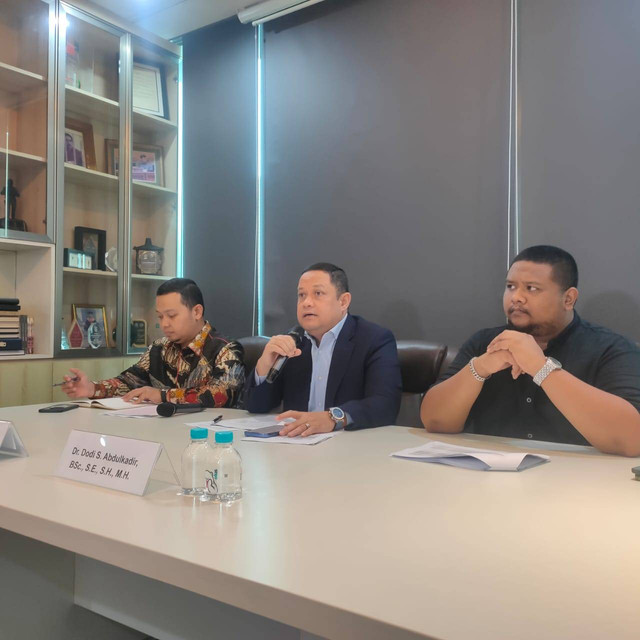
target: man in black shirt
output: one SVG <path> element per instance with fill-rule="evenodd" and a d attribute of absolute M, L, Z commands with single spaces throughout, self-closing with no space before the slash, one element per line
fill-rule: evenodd
<path fill-rule="evenodd" d="M 640 456 L 640 349 L 627 339 L 609 330 L 583 321 L 574 310 L 578 295 L 578 274 L 575 259 L 565 251 L 552 246 L 535 246 L 524 250 L 515 258 L 507 275 L 503 304 L 508 325 L 476 332 L 463 346 L 449 369 L 425 396 L 421 410 L 422 421 L 428 431 L 450 433 L 467 432 L 579 444 L 589 444 L 604 452 L 632 456 Z"/>

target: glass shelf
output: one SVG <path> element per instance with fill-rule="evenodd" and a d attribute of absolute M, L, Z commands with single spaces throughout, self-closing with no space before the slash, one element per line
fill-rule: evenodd
<path fill-rule="evenodd" d="M 66 31 L 62 58 L 59 71 L 60 87 L 64 94 L 63 130 L 59 141 L 63 163 L 61 196 L 58 204 L 63 211 L 60 235 L 62 248 L 79 251 L 91 256 L 93 269 L 88 270 L 62 266 L 60 306 L 58 311 L 71 348 L 64 355 L 112 355 L 118 347 L 117 329 L 121 312 L 121 277 L 106 268 L 105 254 L 111 247 L 118 247 L 123 214 L 120 195 L 121 181 L 110 161 L 108 154 L 110 140 L 120 141 L 121 101 L 120 64 L 123 33 L 78 11 L 65 7 Z"/>
<path fill-rule="evenodd" d="M 177 274 L 178 139 L 179 59 L 134 37 L 133 42 L 133 62 L 134 70 L 132 126 L 132 205 L 130 219 L 131 247 L 144 245 L 148 237 L 153 245 L 162 248 L 162 263 L 158 273 L 153 275 L 142 274 L 136 263 L 136 252 L 132 250 L 130 284 L 129 288 L 129 321 L 144 320 L 147 328 L 146 345 L 162 336 L 155 314 L 155 300 L 157 287 Z M 155 86 L 161 88 L 154 96 L 156 105 L 142 101 L 138 94 L 139 84 L 146 78 L 156 78 Z M 129 346 L 129 353 L 139 353 L 140 349 Z M 127 343 L 131 346 L 131 334 Z"/>

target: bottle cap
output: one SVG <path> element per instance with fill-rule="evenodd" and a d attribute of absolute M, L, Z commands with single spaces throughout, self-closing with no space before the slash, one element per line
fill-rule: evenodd
<path fill-rule="evenodd" d="M 190 433 L 191 439 L 195 440 L 206 439 L 208 438 L 208 429 L 200 427 L 196 428 L 191 428 Z"/>
<path fill-rule="evenodd" d="M 219 431 L 215 433 L 215 443 L 233 443 L 233 431 Z"/>

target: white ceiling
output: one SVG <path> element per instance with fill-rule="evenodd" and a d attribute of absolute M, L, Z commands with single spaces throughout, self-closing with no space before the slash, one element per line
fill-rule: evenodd
<path fill-rule="evenodd" d="M 166 39 L 170 39 L 237 14 L 238 10 L 255 3 L 258 0 L 92 0 L 93 3 L 119 16 L 123 19 Z"/>

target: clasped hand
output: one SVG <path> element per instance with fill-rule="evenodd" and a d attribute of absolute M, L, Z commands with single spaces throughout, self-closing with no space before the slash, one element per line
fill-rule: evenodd
<path fill-rule="evenodd" d="M 532 335 L 512 330 L 505 330 L 491 341 L 485 354 L 476 359 L 476 370 L 484 377 L 501 370 L 511 367 L 513 379 L 515 379 L 524 373 L 534 376 L 545 365 L 546 357 Z"/>

